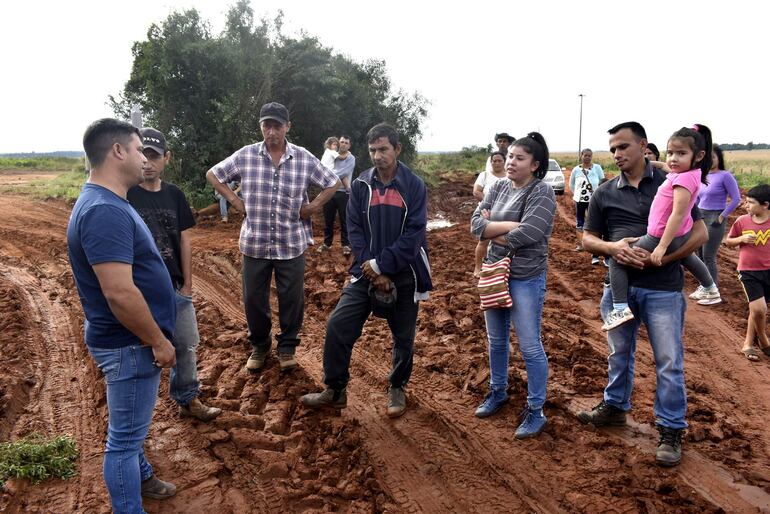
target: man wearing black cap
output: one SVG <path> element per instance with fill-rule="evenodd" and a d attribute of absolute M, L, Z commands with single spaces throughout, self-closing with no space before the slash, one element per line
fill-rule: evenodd
<path fill-rule="evenodd" d="M 221 409 L 207 406 L 198 399 L 200 384 L 197 377 L 197 362 L 196 349 L 200 340 L 195 311 L 192 300 L 192 254 L 188 229 L 195 225 L 194 217 L 183 192 L 173 184 L 161 180 L 161 175 L 171 157 L 171 152 L 167 149 L 165 135 L 154 128 L 144 128 L 140 130 L 146 161 L 143 167 L 143 182 L 128 191 L 127 199 L 140 215 L 150 230 L 167 268 L 176 292 L 177 318 L 173 343 L 176 351 L 176 365 L 171 369 L 169 389 L 170 395 L 179 406 L 180 414 L 193 417 L 203 421 L 209 421 L 221 413 Z"/>
<path fill-rule="evenodd" d="M 515 138 L 505 132 L 495 134 L 495 141 L 499 151 L 500 151 L 507 155 L 509 146 L 515 141 Z M 486 162 L 485 170 L 488 174 L 492 174 L 491 155 Z"/>
<path fill-rule="evenodd" d="M 270 281 L 275 273 L 281 331 L 276 338 L 281 371 L 289 371 L 297 366 L 295 354 L 304 312 L 304 250 L 313 243 L 310 217 L 319 212 L 340 186 L 338 178 L 307 150 L 288 142 L 285 137 L 291 127 L 287 108 L 280 103 L 271 102 L 261 106 L 259 123 L 265 141 L 245 146 L 211 168 L 205 176 L 213 188 L 238 210 L 245 213 L 238 244 L 243 257 L 243 296 L 248 328 L 248 338 L 252 351 L 246 365 L 247 370 L 255 372 L 263 367 L 271 349 Z M 312 202 L 308 202 L 307 189 L 311 183 L 324 189 Z M 225 185 L 232 180 L 240 180 L 242 199 Z"/>

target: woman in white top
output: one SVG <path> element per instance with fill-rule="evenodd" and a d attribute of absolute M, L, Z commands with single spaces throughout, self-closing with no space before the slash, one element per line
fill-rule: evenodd
<path fill-rule="evenodd" d="M 489 158 L 492 166 L 492 172 L 482 171 L 477 178 L 473 187 L 473 195 L 477 200 L 482 201 L 485 193 L 491 185 L 501 179 L 507 179 L 507 175 L 504 167 L 506 156 L 502 151 L 496 151 L 491 153 Z M 489 239 L 479 241 L 475 250 L 475 262 L 474 277 L 478 278 L 480 272 L 483 259 L 487 252 L 489 244 Z"/>
<path fill-rule="evenodd" d="M 582 244 L 583 226 L 585 219 L 585 214 L 587 210 L 591 196 L 600 183 L 604 182 L 605 177 L 602 167 L 598 164 L 592 162 L 592 149 L 586 148 L 581 151 L 581 164 L 574 167 L 571 173 L 569 186 L 573 194 L 573 199 L 576 205 L 576 225 L 578 246 L 574 249 L 577 251 L 582 251 Z M 599 257 L 594 255 L 592 258 L 592 264 L 599 264 Z"/>

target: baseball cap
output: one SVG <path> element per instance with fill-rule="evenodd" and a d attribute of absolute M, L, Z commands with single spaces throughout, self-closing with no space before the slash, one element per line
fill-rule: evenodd
<path fill-rule="evenodd" d="M 499 139 L 506 139 L 510 142 L 508 143 L 512 143 L 516 140 L 515 139 L 514 137 L 505 132 L 501 133 L 496 134 L 494 140 L 496 141 Z"/>
<path fill-rule="evenodd" d="M 164 135 L 156 129 L 149 127 L 140 129 L 140 133 L 143 145 L 145 149 L 149 148 L 161 155 L 165 155 L 166 149 L 166 140 Z"/>
<path fill-rule="evenodd" d="M 263 105 L 260 110 L 260 117 L 259 122 L 261 123 L 266 120 L 271 119 L 279 122 L 285 125 L 289 120 L 289 114 L 287 108 L 282 104 L 275 102 L 270 102 Z"/>

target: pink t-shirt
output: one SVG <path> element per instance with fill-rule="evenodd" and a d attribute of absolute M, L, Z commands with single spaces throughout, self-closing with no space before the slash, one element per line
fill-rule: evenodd
<path fill-rule="evenodd" d="M 770 239 L 770 219 L 761 224 L 758 224 L 752 220 L 751 215 L 742 215 L 735 222 L 731 228 L 728 237 L 732 238 L 749 233 L 753 233 L 756 237 L 755 242 L 751 244 L 742 243 L 739 250 L 738 271 L 761 271 L 770 269 L 770 245 L 767 244 Z"/>
<path fill-rule="evenodd" d="M 690 192 L 691 196 L 684 220 L 674 236 L 678 237 L 689 233 L 693 225 L 691 211 L 697 199 L 700 187 L 702 173 L 700 169 L 695 169 L 680 173 L 668 173 L 665 181 L 658 189 L 651 206 L 648 221 L 648 234 L 658 238 L 662 237 L 667 223 L 673 209 L 674 187 L 678 186 L 683 187 Z"/>

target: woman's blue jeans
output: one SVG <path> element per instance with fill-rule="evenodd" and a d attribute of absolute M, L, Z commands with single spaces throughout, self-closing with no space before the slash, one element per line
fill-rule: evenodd
<path fill-rule="evenodd" d="M 508 383 L 508 376 L 510 329 L 512 321 L 526 368 L 528 384 L 528 404 L 533 409 L 542 408 L 546 398 L 546 388 L 548 373 L 548 361 L 541 341 L 541 320 L 546 288 L 546 272 L 524 279 L 510 279 L 509 288 L 514 305 L 508 309 L 490 309 L 484 312 L 489 342 L 490 386 L 492 390 L 498 389 L 506 390 Z"/>
<path fill-rule="evenodd" d="M 109 417 L 108 434 L 103 467 L 103 475 L 110 497 L 113 511 L 117 514 L 129 514 L 144 513 L 141 496 L 141 482 L 153 476 L 152 466 L 145 459 L 143 447 L 150 425 L 159 387 L 161 369 L 154 365 L 154 356 L 150 346 L 134 345 L 114 349 L 88 348 L 100 370 L 105 375 Z"/>

